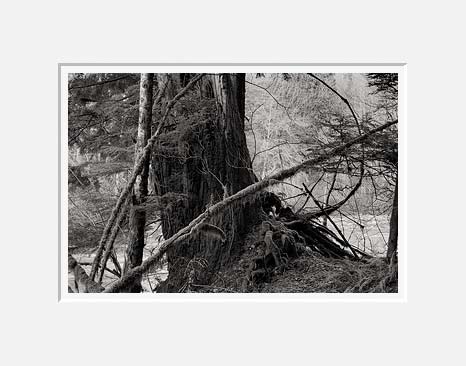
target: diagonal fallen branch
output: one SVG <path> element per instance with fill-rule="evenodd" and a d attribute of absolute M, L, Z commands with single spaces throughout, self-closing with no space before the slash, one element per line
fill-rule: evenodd
<path fill-rule="evenodd" d="M 397 120 L 377 127 L 369 132 L 335 148 L 331 149 L 315 158 L 306 161 L 293 167 L 283 170 L 245 188 L 217 203 L 209 208 L 193 220 L 185 227 L 163 242 L 154 254 L 148 258 L 139 266 L 132 269 L 124 276 L 110 285 L 104 292 L 110 293 L 113 292 L 118 292 L 123 288 L 136 276 L 142 275 L 154 265 L 158 263 L 168 248 L 174 244 L 188 238 L 211 216 L 220 212 L 235 202 L 251 194 L 255 193 L 273 185 L 278 184 L 283 180 L 292 176 L 301 171 L 305 171 L 335 155 L 344 151 L 348 148 L 367 139 L 377 133 L 397 123 Z"/>
<path fill-rule="evenodd" d="M 305 214 L 302 216 L 308 219 L 315 219 L 324 215 L 329 215 L 336 211 L 340 208 L 355 194 L 362 184 L 363 176 L 364 175 L 360 174 L 360 178 L 356 184 L 348 194 L 348 195 L 339 202 L 331 206 L 321 207 L 319 211 Z"/>
<path fill-rule="evenodd" d="M 106 267 L 107 262 L 111 255 L 113 251 L 113 247 L 117 236 L 121 228 L 121 224 L 126 216 L 127 208 L 131 197 L 127 197 L 126 201 L 122 207 L 119 213 L 108 240 L 107 241 L 100 265 L 101 270 L 98 278 L 98 283 L 101 285 L 104 274 L 104 270 Z"/>

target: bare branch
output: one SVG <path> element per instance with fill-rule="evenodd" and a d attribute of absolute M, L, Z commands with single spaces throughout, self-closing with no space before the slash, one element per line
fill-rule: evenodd
<path fill-rule="evenodd" d="M 364 144 L 361 145 L 362 153 L 362 159 L 360 163 L 360 178 L 357 184 L 345 199 L 330 208 L 326 208 L 321 211 L 327 216 L 339 208 L 345 203 L 347 202 L 350 197 L 354 195 L 359 188 L 361 186 L 364 174 L 365 156 L 365 151 Z M 346 104 L 350 111 L 355 121 L 358 130 L 359 136 L 362 136 L 362 132 L 359 121 L 351 105 L 348 100 L 344 97 L 336 90 L 324 81 L 312 73 L 308 73 L 308 75 L 317 80 L 324 85 L 334 93 Z"/>
<path fill-rule="evenodd" d="M 69 87 L 68 90 L 72 90 L 85 88 L 103 85 L 109 83 L 114 82 L 128 78 L 131 75 L 126 75 L 124 76 L 119 77 L 112 79 L 103 81 L 85 85 L 75 86 Z"/>
<path fill-rule="evenodd" d="M 263 90 L 273 98 L 273 99 L 277 104 L 278 105 L 284 109 L 288 117 L 292 122 L 293 120 L 288 111 L 288 107 L 287 107 L 278 101 L 274 95 L 270 93 L 268 89 L 252 82 L 246 80 L 245 82 L 249 84 L 257 87 Z"/>
<path fill-rule="evenodd" d="M 317 80 L 324 85 L 339 97 L 348 107 L 356 123 L 358 130 L 360 136 L 362 134 L 359 122 L 353 109 L 347 99 L 344 97 L 337 91 L 332 87 L 324 81 L 311 72 L 307 74 Z"/>
<path fill-rule="evenodd" d="M 312 194 L 312 193 L 303 182 L 303 185 L 308 195 L 312 198 L 314 202 L 318 207 L 324 214 L 326 218 L 330 221 L 337 231 L 338 232 L 346 247 L 350 248 L 351 251 L 357 260 L 359 257 L 341 231 L 331 218 L 325 211 L 324 208 L 319 202 Z"/>

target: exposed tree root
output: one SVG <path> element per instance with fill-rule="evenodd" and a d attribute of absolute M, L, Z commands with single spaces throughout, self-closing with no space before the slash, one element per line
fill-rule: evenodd
<path fill-rule="evenodd" d="M 264 209 L 269 211 L 269 217 L 262 222 L 260 228 L 260 241 L 254 246 L 258 254 L 252 257 L 241 286 L 241 292 L 247 292 L 261 284 L 269 281 L 274 274 L 281 273 L 285 271 L 290 260 L 306 254 L 317 253 L 323 257 L 335 259 L 346 259 L 356 261 L 360 259 L 354 248 L 349 247 L 348 243 L 344 238 L 340 238 L 327 228 L 315 222 L 307 220 L 291 211 L 290 209 L 281 207 L 280 199 L 269 193 L 263 204 Z M 363 256 L 368 257 L 365 253 L 359 251 Z"/>
<path fill-rule="evenodd" d="M 252 229 L 245 241 L 245 251 L 241 257 L 218 274 L 217 279 L 208 286 L 194 289 L 198 292 L 323 292 L 327 293 L 362 292 L 380 292 L 389 293 L 398 291 L 398 268 L 395 256 L 389 264 L 385 258 L 373 258 L 357 248 L 349 249 L 347 242 L 319 223 L 307 220 L 302 216 L 296 215 L 288 208 L 281 208 L 278 197 L 270 194 L 263 203 L 263 208 L 270 215 L 263 215 L 263 221 Z M 359 254 L 354 255 L 353 250 Z"/>

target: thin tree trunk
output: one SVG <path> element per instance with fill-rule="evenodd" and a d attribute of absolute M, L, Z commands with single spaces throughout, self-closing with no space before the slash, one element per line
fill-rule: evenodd
<path fill-rule="evenodd" d="M 393 256 L 397 257 L 398 235 L 398 177 L 397 177 L 394 196 L 392 212 L 390 220 L 390 230 L 388 243 L 387 256 L 388 259 L 391 260 Z"/>
<path fill-rule="evenodd" d="M 171 110 L 178 101 L 181 98 L 206 74 L 198 74 L 190 80 L 190 81 L 167 105 L 155 132 L 154 132 L 139 156 L 136 159 L 135 166 L 127 184 L 121 193 L 116 204 L 113 209 L 100 240 L 89 276 L 93 281 L 97 272 L 103 252 L 109 236 L 114 225 L 119 225 L 118 219 L 120 210 L 121 210 L 132 191 L 136 181 L 142 171 L 147 160 L 148 160 L 153 146 L 157 140 Z"/>
<path fill-rule="evenodd" d="M 138 266 L 142 263 L 144 244 L 145 246 L 145 236 L 146 214 L 145 209 L 140 207 L 145 203 L 148 192 L 148 180 L 150 159 L 146 159 L 143 168 L 134 185 L 131 200 L 132 205 L 130 211 L 129 227 L 130 231 L 129 236 L 129 241 L 126 253 L 127 260 L 125 264 L 124 273 L 133 268 Z M 138 128 L 135 155 L 135 165 L 137 162 L 137 158 L 142 152 L 150 137 L 151 130 L 153 95 L 153 88 L 154 74 L 141 74 L 140 89 L 139 114 Z M 141 277 L 136 277 L 133 281 L 124 292 L 141 292 Z"/>

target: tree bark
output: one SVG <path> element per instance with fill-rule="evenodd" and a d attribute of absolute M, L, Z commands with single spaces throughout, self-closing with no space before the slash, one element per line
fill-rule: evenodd
<path fill-rule="evenodd" d="M 126 261 L 124 269 L 124 273 L 133 268 L 139 266 L 142 262 L 145 238 L 146 213 L 144 208 L 140 208 L 145 203 L 148 192 L 148 181 L 150 160 L 148 158 L 144 163 L 142 170 L 135 182 L 132 193 L 129 223 L 129 241 L 126 253 Z M 139 116 L 136 147 L 135 150 L 135 164 L 137 164 L 137 157 L 141 154 L 149 139 L 151 134 L 152 111 L 153 97 L 153 90 L 154 74 L 141 74 L 140 89 Z M 141 292 L 141 277 L 137 276 L 133 281 L 123 292 Z"/>
<path fill-rule="evenodd" d="M 397 177 L 394 196 L 392 212 L 390 220 L 390 230 L 388 244 L 387 253 L 387 257 L 390 261 L 393 256 L 397 257 L 398 235 L 398 177 Z"/>
<path fill-rule="evenodd" d="M 202 95 L 201 102 L 209 111 L 209 118 L 203 121 L 193 119 L 188 121 L 189 128 L 187 133 L 182 133 L 178 143 L 187 145 L 187 158 L 180 162 L 180 158 L 155 155 L 153 165 L 157 194 L 162 195 L 173 194 L 183 198 L 170 202 L 162 213 L 162 229 L 165 238 L 169 238 L 188 224 L 208 207 L 243 189 L 256 181 L 251 165 L 244 129 L 245 74 L 220 74 L 204 78 L 201 90 Z M 215 271 L 228 262 L 231 256 L 241 252 L 241 240 L 252 221 L 258 216 L 254 206 L 245 207 L 236 206 L 211 218 L 209 223 L 220 229 L 225 235 L 226 242 L 219 236 L 203 232 L 168 249 L 167 254 L 169 275 L 167 281 L 157 290 L 169 292 L 179 291 L 186 288 L 187 282 L 207 283 Z M 188 127 L 180 125 L 176 127 L 181 131 Z"/>

